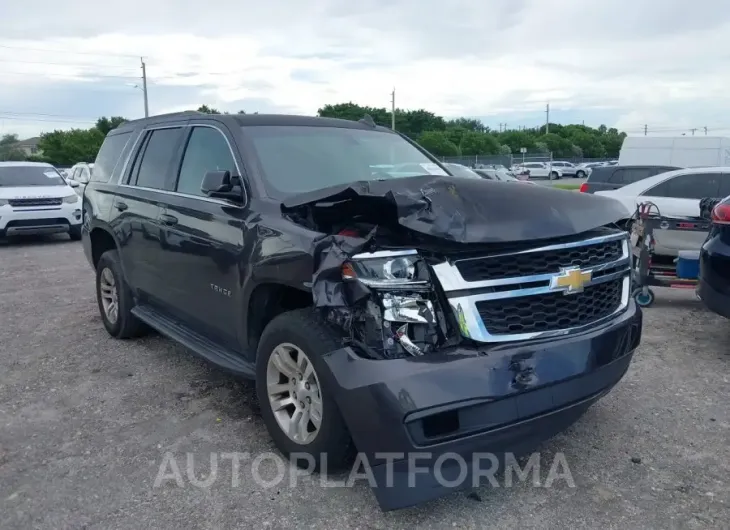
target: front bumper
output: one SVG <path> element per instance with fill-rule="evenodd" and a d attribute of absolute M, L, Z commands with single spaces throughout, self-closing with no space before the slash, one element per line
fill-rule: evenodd
<path fill-rule="evenodd" d="M 7 205 L 0 208 L 0 234 L 8 236 L 62 233 L 68 232 L 70 228 L 80 226 L 81 222 L 81 200 L 73 204 L 63 204 L 58 206 L 44 207 L 13 208 Z"/>
<path fill-rule="evenodd" d="M 461 479 L 459 466 L 440 468 L 438 477 L 433 468 L 440 456 L 456 453 L 471 463 L 486 452 L 498 457 L 507 453 L 525 454 L 575 422 L 589 406 L 610 390 L 624 376 L 641 337 L 642 314 L 632 301 L 624 314 L 602 327 L 577 335 L 518 343 L 487 345 L 481 348 L 465 348 L 404 359 L 381 361 L 362 359 L 347 347 L 324 355 L 339 408 L 361 455 L 369 464 L 376 484 L 373 490 L 382 510 L 399 509 L 439 497 L 450 492 L 473 486 L 474 467 L 470 464 L 463 480 L 453 481 L 453 475 Z M 430 471 L 413 474 L 412 457 L 419 454 L 418 466 L 430 467 Z"/>

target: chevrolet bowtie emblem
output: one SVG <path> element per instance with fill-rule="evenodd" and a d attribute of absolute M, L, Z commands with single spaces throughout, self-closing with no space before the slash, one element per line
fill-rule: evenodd
<path fill-rule="evenodd" d="M 552 277 L 550 283 L 550 290 L 561 290 L 567 295 L 582 292 L 586 283 L 590 282 L 592 275 L 592 271 L 583 271 L 577 267 L 573 267 L 569 268 L 563 268 L 560 273 Z"/>

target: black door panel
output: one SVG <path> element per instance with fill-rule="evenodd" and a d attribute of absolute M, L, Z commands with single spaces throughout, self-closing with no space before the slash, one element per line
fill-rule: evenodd
<path fill-rule="evenodd" d="M 161 230 L 162 268 L 166 271 L 164 301 L 167 310 L 185 321 L 198 332 L 233 349 L 238 349 L 237 331 L 242 303 L 240 286 L 243 279 L 239 265 L 246 262 L 243 256 L 244 218 L 244 208 L 217 201 L 174 194 L 166 196 L 166 203 L 161 212 Z"/>

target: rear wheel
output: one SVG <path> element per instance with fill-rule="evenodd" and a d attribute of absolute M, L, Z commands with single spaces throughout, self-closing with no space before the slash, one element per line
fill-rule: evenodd
<path fill-rule="evenodd" d="M 553 171 L 551 173 L 550 171 L 549 179 L 551 180 L 555 180 L 559 178 L 559 176 L 557 172 Z"/>
<path fill-rule="evenodd" d="M 130 338 L 141 334 L 145 328 L 142 322 L 137 319 L 131 313 L 134 303 L 131 290 L 124 280 L 117 250 L 109 250 L 102 254 L 96 268 L 96 277 L 97 299 L 100 312 L 104 325 L 109 334 L 118 339 Z"/>
<path fill-rule="evenodd" d="M 290 458 L 298 453 L 309 455 L 314 461 L 316 471 L 324 468 L 332 470 L 345 468 L 354 455 L 354 446 L 345 423 L 334 399 L 333 390 L 325 376 L 328 369 L 320 355 L 341 348 L 341 342 L 335 332 L 325 324 L 313 309 L 302 309 L 284 313 L 274 318 L 263 332 L 257 351 L 256 382 L 257 394 L 263 419 L 276 446 L 284 455 Z M 305 464 L 298 457 L 297 464 Z"/>
<path fill-rule="evenodd" d="M 576 173 L 576 178 L 585 178 L 586 175 L 585 171 L 581 170 L 578 170 Z"/>

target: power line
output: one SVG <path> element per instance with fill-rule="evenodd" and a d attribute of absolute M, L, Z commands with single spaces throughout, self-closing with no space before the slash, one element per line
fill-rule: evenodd
<path fill-rule="evenodd" d="M 91 120 L 77 120 L 55 119 L 35 118 L 31 118 L 19 116 L 8 116 L 0 115 L 0 120 L 15 120 L 27 122 L 38 122 L 57 123 L 80 124 L 85 124 L 94 123 L 97 121 L 95 119 Z"/>
<path fill-rule="evenodd" d="M 36 48 L 28 47 L 19 47 L 4 45 L 0 45 L 0 48 L 15 50 L 41 52 L 54 53 L 58 53 L 76 55 L 105 56 L 103 57 L 137 58 L 137 55 L 109 53 L 107 52 L 102 53 L 96 52 L 71 51 L 65 50 Z"/>
<path fill-rule="evenodd" d="M 58 66 L 82 68 L 95 67 L 118 68 L 126 66 L 119 64 L 114 65 L 93 63 L 87 63 L 83 64 L 75 63 L 65 63 L 46 61 L 27 61 L 11 59 L 0 59 L 0 62 L 8 63 L 27 64 L 33 64 L 51 66 Z"/>
<path fill-rule="evenodd" d="M 0 110 L 0 114 L 19 116 L 39 116 L 43 117 L 64 118 L 81 118 L 77 115 L 64 115 L 44 113 L 30 112 L 24 112 L 8 111 Z"/>
<path fill-rule="evenodd" d="M 2 71 L 1 75 L 14 75 L 36 77 L 41 76 L 46 77 L 50 76 L 63 77 L 79 77 L 92 78 L 107 79 L 105 78 L 114 79 L 139 79 L 139 75 L 129 75 L 125 76 L 119 75 L 98 74 L 89 72 L 67 73 L 69 74 L 38 72 L 24 72 Z"/>

